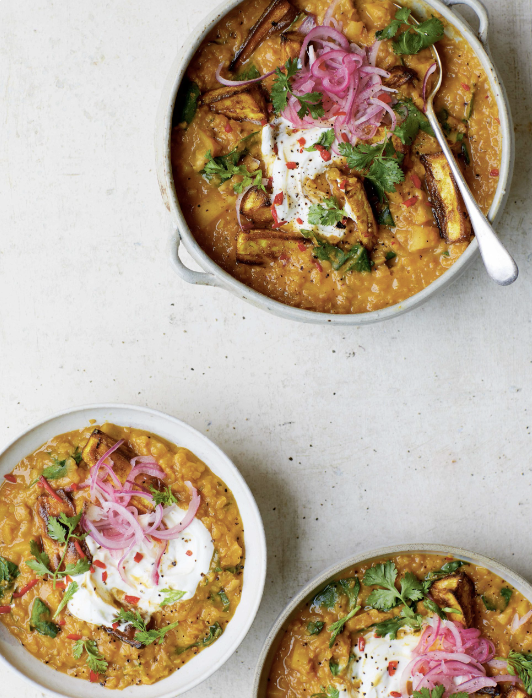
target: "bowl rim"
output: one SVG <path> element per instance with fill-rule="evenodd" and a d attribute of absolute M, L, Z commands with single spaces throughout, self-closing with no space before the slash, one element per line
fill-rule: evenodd
<path fill-rule="evenodd" d="M 532 603 L 532 585 L 527 579 L 496 559 L 487 556 L 461 547 L 451 546 L 438 543 L 418 544 L 407 543 L 383 547 L 359 552 L 333 564 L 319 573 L 299 590 L 278 615 L 271 627 L 265 640 L 256 665 L 252 691 L 252 698 L 265 698 L 263 687 L 270 669 L 272 657 L 276 650 L 282 634 L 286 626 L 299 607 L 303 603 L 320 588 L 340 573 L 354 565 L 380 558 L 405 553 L 413 554 L 417 552 L 440 555 L 445 554 L 482 566 L 498 575 L 517 589 Z"/>
<path fill-rule="evenodd" d="M 468 247 L 458 260 L 438 278 L 419 292 L 399 303 L 377 310 L 355 314 L 341 314 L 317 312 L 291 306 L 271 298 L 249 287 L 226 272 L 204 252 L 195 239 L 185 220 L 178 201 L 171 165 L 171 137 L 173 112 L 178 89 L 189 63 L 201 42 L 217 22 L 243 0 L 225 0 L 200 22 L 189 35 L 169 70 L 158 108 L 155 134 L 156 168 L 162 198 L 171 215 L 175 229 L 170 242 L 170 260 L 175 259 L 177 245 L 180 238 L 189 254 L 206 274 L 188 271 L 196 278 L 192 283 L 219 286 L 257 307 L 283 318 L 307 323 L 346 326 L 361 326 L 393 318 L 417 307 L 458 278 L 475 260 L 478 249 L 477 238 L 473 239 Z M 487 43 L 483 44 L 462 17 L 452 11 L 450 7 L 440 0 L 400 0 L 404 4 L 421 13 L 428 8 L 438 11 L 472 48 L 487 75 L 499 112 L 502 145 L 499 182 L 487 217 L 495 224 L 501 216 L 509 194 L 515 156 L 514 135 L 508 99 L 501 78 L 492 60 Z M 463 0 L 464 4 L 474 7 L 469 0 Z"/>
<path fill-rule="evenodd" d="M 247 521 L 245 528 L 249 530 L 249 523 L 253 522 L 254 540 L 250 543 L 245 539 L 247 560 L 250 544 L 254 549 L 254 569 L 256 573 L 253 587 L 248 582 L 247 591 L 245 573 L 239 607 L 245 597 L 250 606 L 246 615 L 239 619 L 240 627 L 235 627 L 236 637 L 214 662 L 203 661 L 206 665 L 200 674 L 180 688 L 162 687 L 165 682 L 177 676 L 177 670 L 165 678 L 147 686 L 128 686 L 120 692 L 122 696 L 137 695 L 140 689 L 154 689 L 160 685 L 162 689 L 152 698 L 174 698 L 195 687 L 208 678 L 229 660 L 245 638 L 253 623 L 261 603 L 266 579 L 267 561 L 267 551 L 265 531 L 260 511 L 248 484 L 234 463 L 217 444 L 198 430 L 172 415 L 153 408 L 123 403 L 105 403 L 101 402 L 76 406 L 62 410 L 32 424 L 0 449 L 0 475 L 10 472 L 20 459 L 10 463 L 8 458 L 3 468 L 3 462 L 9 455 L 10 450 L 25 443 L 37 429 L 50 428 L 62 418 L 94 411 L 112 412 L 122 410 L 138 416 L 138 420 L 142 422 L 144 417 L 166 422 L 172 427 L 182 432 L 180 437 L 173 440 L 167 436 L 160 437 L 188 449 L 196 455 L 195 450 L 183 442 L 183 432 L 191 440 L 195 439 L 214 455 L 207 464 L 210 469 L 225 480 L 229 474 L 241 490 L 239 497 L 235 496 L 242 519 Z M 0 664 L 5 666 L 43 693 L 58 698 L 69 697 L 73 694 L 60 692 L 43 685 L 11 663 L 3 654 L 0 643 Z M 90 684 L 92 696 L 107 696 L 112 689 Z M 146 426 L 137 426 L 133 428 L 144 429 L 158 435 L 156 430 L 151 430 L 146 420 Z M 50 668 L 59 677 L 75 678 Z M 79 678 L 79 686 L 82 691 L 88 682 Z M 47 439 L 65 432 L 60 431 L 51 433 Z M 2 625 L 2 630 L 18 643 Z M 29 653 L 30 657 L 41 664 L 40 660 Z M 85 423 L 80 415 L 80 427 Z M 202 657 L 203 652 L 192 659 Z M 30 454 L 34 449 L 27 451 L 26 455 Z M 232 620 L 238 612 L 238 607 Z"/>

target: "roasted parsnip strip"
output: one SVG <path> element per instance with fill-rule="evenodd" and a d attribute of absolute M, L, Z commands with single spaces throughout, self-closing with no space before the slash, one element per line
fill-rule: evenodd
<path fill-rule="evenodd" d="M 247 264 L 258 265 L 262 264 L 271 259 L 279 258 L 283 253 L 287 254 L 293 251 L 300 251 L 302 245 L 307 246 L 311 243 L 301 236 L 295 234 L 285 233 L 268 230 L 252 230 L 248 233 L 239 233 L 237 239 L 237 252 L 236 257 L 238 262 Z"/>
<path fill-rule="evenodd" d="M 271 201 L 268 194 L 265 191 L 254 186 L 243 196 L 240 206 L 240 212 L 252 220 L 255 224 L 262 225 L 267 225 L 273 221 L 273 216 L 271 210 Z"/>
<path fill-rule="evenodd" d="M 48 533 L 48 522 L 51 517 L 57 518 L 63 513 L 68 517 L 76 517 L 76 509 L 68 494 L 61 488 L 54 491 L 60 498 L 60 502 L 48 494 L 43 494 L 38 497 L 35 504 L 35 509 L 44 551 L 50 558 L 50 569 L 55 572 L 58 568 L 64 549 L 64 544 L 51 538 Z M 63 571 L 66 564 L 74 564 L 81 560 L 81 556 L 73 539 L 68 542 L 66 555 L 62 567 Z M 91 559 L 90 551 L 84 541 L 77 541 L 86 558 Z M 78 534 L 82 532 L 79 527 L 74 531 Z"/>
<path fill-rule="evenodd" d="M 201 99 L 201 103 L 207 106 L 213 111 L 223 115 L 230 119 L 241 121 L 250 121 L 256 123 L 260 123 L 267 118 L 266 104 L 264 96 L 260 87 L 252 84 L 232 87 L 230 86 L 224 86 L 210 91 L 204 94 Z"/>

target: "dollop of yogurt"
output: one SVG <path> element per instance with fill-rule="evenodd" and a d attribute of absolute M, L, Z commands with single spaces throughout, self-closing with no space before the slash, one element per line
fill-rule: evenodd
<path fill-rule="evenodd" d="M 159 583 L 156 587 L 152 578 L 158 550 L 147 546 L 144 542 L 129 553 L 124 564 L 128 584 L 121 578 L 117 566 L 119 559 L 112 556 L 110 551 L 99 546 L 92 537 L 87 536 L 86 541 L 93 558 L 93 570 L 72 578 L 80 587 L 66 606 L 71 614 L 89 623 L 111 627 L 118 612 L 115 591 L 139 598 L 137 607 L 146 621 L 159 607 L 165 596 L 161 589 L 179 590 L 185 593 L 180 600 L 184 601 L 194 596 L 198 585 L 209 570 L 214 551 L 214 546 L 210 533 L 201 521 L 196 518 L 177 538 L 170 540 L 159 564 Z M 180 523 L 186 514 L 185 510 L 174 504 L 167 511 L 162 521 L 170 528 Z M 105 565 L 105 569 L 95 565 L 96 560 Z"/>
<path fill-rule="evenodd" d="M 314 180 L 319 174 L 323 174 L 329 166 L 341 163 L 343 159 L 331 152 L 331 160 L 325 161 L 318 150 L 312 151 L 305 150 L 319 141 L 321 135 L 331 129 L 318 127 L 306 129 L 297 129 L 289 122 L 281 117 L 263 127 L 261 147 L 263 158 L 266 165 L 268 176 L 272 178 L 273 198 L 278 194 L 283 193 L 283 203 L 276 206 L 278 220 L 296 224 L 296 228 L 311 229 L 326 237 L 343 237 L 343 231 L 335 226 L 311 225 L 308 220 L 309 207 L 317 201 L 310 200 L 306 186 L 308 180 Z M 292 169 L 287 167 L 288 162 L 297 164 Z M 304 137 L 305 144 L 297 142 Z"/>

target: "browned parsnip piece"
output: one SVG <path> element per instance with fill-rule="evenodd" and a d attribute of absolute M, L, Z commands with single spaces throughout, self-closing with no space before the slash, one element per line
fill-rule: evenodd
<path fill-rule="evenodd" d="M 208 106 L 211 110 L 228 118 L 238 121 L 250 121 L 254 123 L 260 123 L 267 118 L 266 105 L 265 99 L 261 89 L 257 84 L 252 85 L 228 86 L 217 88 L 206 93 L 202 97 L 200 103 Z"/>
<path fill-rule="evenodd" d="M 468 214 L 446 158 L 442 151 L 428 155 L 422 155 L 420 159 L 425 168 L 427 189 L 433 205 L 434 215 L 442 237 L 449 243 L 469 240 L 472 232 L 470 220 Z"/>
<path fill-rule="evenodd" d="M 238 70 L 251 56 L 263 41 L 274 33 L 281 32 L 289 27 L 297 15 L 297 9 L 287 0 L 273 0 L 254 26 L 252 26 L 246 39 L 236 54 L 235 58 L 230 65 L 230 70 Z"/>
<path fill-rule="evenodd" d="M 254 229 L 246 233 L 239 233 L 237 239 L 237 250 L 236 254 L 238 262 L 253 265 L 260 265 L 265 263 L 270 259 L 274 259 L 278 258 L 283 254 L 289 254 L 290 252 L 300 250 L 302 246 L 308 246 L 310 243 L 301 236 L 293 234 L 279 232 L 263 229 Z"/>
<path fill-rule="evenodd" d="M 448 607 L 459 611 L 459 614 L 452 613 L 452 621 L 464 623 L 466 627 L 470 627 L 474 625 L 474 610 L 473 601 L 475 594 L 475 588 L 473 583 L 469 576 L 463 572 L 458 572 L 435 581 L 430 588 L 430 592 L 437 604 L 443 607 Z"/>
<path fill-rule="evenodd" d="M 383 79 L 383 84 L 387 87 L 396 89 L 418 78 L 416 71 L 406 66 L 399 65 L 389 69 L 390 76 Z"/>
<path fill-rule="evenodd" d="M 273 216 L 271 210 L 271 201 L 269 195 L 263 190 L 254 186 L 243 196 L 240 207 L 240 212 L 247 217 L 260 226 L 267 225 L 273 222 Z"/>

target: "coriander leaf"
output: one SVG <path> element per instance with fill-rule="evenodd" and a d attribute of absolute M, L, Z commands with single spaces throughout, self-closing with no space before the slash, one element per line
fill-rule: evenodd
<path fill-rule="evenodd" d="M 40 598 L 36 598 L 33 604 L 30 619 L 30 630 L 35 630 L 40 634 L 54 638 L 56 637 L 60 630 L 59 626 L 45 618 L 50 615 L 50 611 L 48 607 Z"/>
<path fill-rule="evenodd" d="M 36 558 L 33 560 L 24 561 L 26 565 L 36 572 L 39 576 L 43 576 L 47 574 L 53 574 L 49 568 L 50 564 L 49 556 L 45 552 L 41 552 L 37 543 L 33 539 L 30 542 L 30 552 Z"/>
<path fill-rule="evenodd" d="M 131 625 L 138 630 L 142 631 L 146 630 L 146 625 L 139 612 L 131 611 L 130 610 L 126 611 L 124 608 L 120 608 L 119 612 L 115 618 L 115 622 L 130 624 Z"/>
<path fill-rule="evenodd" d="M 413 698 L 442 698 L 444 691 L 445 693 L 445 687 L 442 685 L 437 686 L 431 691 L 427 688 L 423 688 L 419 691 L 413 691 Z"/>
<path fill-rule="evenodd" d="M 57 609 L 52 618 L 54 620 L 63 609 L 78 590 L 79 587 L 76 581 L 72 581 L 69 585 L 65 592 L 61 601 Z"/>
<path fill-rule="evenodd" d="M 307 151 L 312 152 L 317 150 L 317 146 L 321 146 L 329 151 L 335 139 L 335 134 L 334 129 L 330 129 L 323 132 L 316 143 L 304 149 Z"/>
<path fill-rule="evenodd" d="M 169 485 L 162 491 L 158 491 L 152 486 L 150 486 L 150 490 L 153 497 L 154 504 L 157 505 L 162 504 L 168 506 L 173 504 L 177 504 L 177 500 L 172 491 Z"/>
<path fill-rule="evenodd" d="M 352 577 L 339 580 L 339 585 L 344 594 L 348 597 L 348 607 L 350 611 L 357 605 L 358 596 L 360 591 L 360 580 L 356 577 Z"/>
<path fill-rule="evenodd" d="M 395 252 L 390 250 L 391 251 L 386 252 L 385 258 L 388 262 L 389 261 L 397 257 L 397 255 Z"/>
<path fill-rule="evenodd" d="M 72 650 L 73 655 L 75 659 L 80 659 L 84 649 L 87 651 L 86 663 L 92 671 L 98 674 L 102 674 L 106 672 L 108 667 L 108 663 L 98 650 L 96 641 L 89 639 L 80 639 L 74 643 Z"/>
<path fill-rule="evenodd" d="M 528 694 L 532 694 L 532 654 L 528 653 L 520 653 L 510 650 L 507 660 L 508 672 L 513 675 L 517 675 L 523 682 L 525 689 Z"/>
<path fill-rule="evenodd" d="M 262 171 L 260 168 L 251 174 L 244 165 L 237 165 L 237 163 L 246 151 L 236 148 L 227 155 L 219 156 L 213 158 L 209 150 L 207 154 L 207 161 L 204 168 L 201 172 L 210 182 L 213 177 L 218 177 L 221 184 L 236 175 L 243 175 L 243 181 L 232 184 L 235 192 L 241 193 L 244 188 L 253 184 L 261 189 L 266 190 L 262 184 Z"/>
<path fill-rule="evenodd" d="M 394 592 L 398 594 L 397 590 L 395 588 L 395 583 L 397 576 L 397 569 L 394 563 L 390 560 L 383 563 L 377 564 L 368 569 L 365 574 L 363 580 L 364 584 L 371 586 L 377 585 L 386 587 L 390 589 L 393 588 Z"/>
<path fill-rule="evenodd" d="M 81 462 L 83 458 L 82 453 L 77 445 L 74 452 L 70 455 L 78 466 Z"/>
<path fill-rule="evenodd" d="M 302 120 L 309 112 L 313 119 L 318 119 L 324 116 L 324 109 L 322 100 L 323 98 L 323 94 L 319 92 L 312 92 L 301 95 L 294 95 L 299 102 L 301 106 L 297 113 Z"/>
<path fill-rule="evenodd" d="M 490 599 L 485 595 L 481 595 L 481 598 L 486 610 L 491 611 L 496 611 L 497 607 L 491 599 Z"/>
<path fill-rule="evenodd" d="M 444 564 L 441 569 L 427 573 L 423 582 L 423 588 L 426 594 L 434 581 L 439 578 L 452 574 L 462 566 L 467 564 L 469 564 L 461 560 L 453 560 Z"/>
<path fill-rule="evenodd" d="M 298 58 L 291 59 L 289 58 L 286 62 L 285 67 L 286 73 L 283 73 L 280 68 L 276 68 L 274 81 L 270 95 L 275 113 L 279 113 L 286 108 L 289 93 L 291 93 L 290 78 L 294 76 L 298 69 Z"/>
<path fill-rule="evenodd" d="M 318 635 L 323 629 L 325 625 L 325 623 L 321 621 L 310 621 L 307 625 L 307 632 L 311 635 Z"/>
<path fill-rule="evenodd" d="M 332 675 L 336 677 L 340 672 L 340 664 L 332 659 L 330 659 L 329 662 L 329 667 Z"/>
<path fill-rule="evenodd" d="M 347 158 L 348 168 L 362 170 L 364 175 L 374 186 L 381 202 L 385 199 L 386 193 L 395 191 L 395 184 L 404 180 L 404 175 L 398 163 L 403 159 L 395 150 L 390 140 L 386 139 L 383 144 L 375 146 L 364 144 L 354 145 L 347 143 L 339 144 L 340 153 Z"/>
<path fill-rule="evenodd" d="M 322 204 L 314 204 L 310 207 L 308 217 L 309 223 L 312 225 L 332 226 L 339 222 L 348 215 L 346 211 L 340 208 L 335 197 L 328 197 L 323 200 Z"/>
<path fill-rule="evenodd" d="M 218 622 L 216 622 L 209 627 L 209 631 L 207 635 L 203 638 L 192 644 L 185 647 L 180 647 L 176 648 L 176 654 L 180 655 L 189 649 L 193 648 L 198 647 L 202 648 L 211 645 L 214 641 L 220 637 L 223 632 L 222 628 Z"/>
<path fill-rule="evenodd" d="M 80 559 L 75 563 L 66 563 L 64 572 L 57 573 L 61 576 L 71 575 L 72 576 L 83 574 L 89 570 L 91 566 L 90 561 L 86 558 L 82 558 L 84 559 Z"/>
<path fill-rule="evenodd" d="M 238 74 L 233 78 L 235 81 L 239 81 L 250 80 L 260 77 L 260 73 L 254 64 L 252 64 L 244 70 Z"/>
<path fill-rule="evenodd" d="M 223 588 L 221 590 L 216 593 L 219 597 L 222 603 L 223 607 L 223 611 L 225 612 L 229 611 L 230 607 L 230 602 Z"/>
<path fill-rule="evenodd" d="M 389 227 L 395 227 L 395 223 L 389 207 L 390 206 L 384 206 L 378 211 L 377 220 L 378 223 Z M 390 259 L 398 255 L 391 251 L 386 254 L 391 254 L 394 256 L 386 259 Z"/>
<path fill-rule="evenodd" d="M 401 580 L 401 595 L 403 599 L 408 599 L 412 601 L 417 601 L 423 598 L 424 594 L 422 585 L 419 579 L 411 572 L 407 572 Z"/>
<path fill-rule="evenodd" d="M 15 580 L 20 574 L 18 566 L 4 557 L 0 555 L 0 599 L 9 588 L 13 586 Z"/>
<path fill-rule="evenodd" d="M 177 621 L 168 625 L 158 629 L 147 630 L 143 630 L 135 634 L 135 640 L 140 641 L 143 645 L 147 646 L 158 640 L 159 646 L 164 641 L 164 637 L 166 633 L 177 626 L 179 622 Z"/>
<path fill-rule="evenodd" d="M 379 610 L 386 611 L 390 610 L 400 603 L 400 596 L 398 592 L 390 590 L 376 589 L 372 591 L 367 600 L 367 604 L 372 607 Z"/>
<path fill-rule="evenodd" d="M 502 588 L 500 592 L 500 594 L 503 598 L 505 602 L 505 604 L 503 610 L 505 610 L 508 606 L 510 602 L 513 592 L 513 590 L 509 588 Z"/>
<path fill-rule="evenodd" d="M 421 112 L 410 98 L 405 98 L 396 103 L 393 108 L 403 120 L 395 129 L 393 133 L 399 138 L 403 144 L 410 145 L 413 141 L 420 129 L 434 137 L 435 135 L 426 116 Z"/>
<path fill-rule="evenodd" d="M 330 685 L 326 689 L 322 685 L 322 692 L 316 694 L 312 694 L 309 698 L 339 698 L 339 690 Z"/>
<path fill-rule="evenodd" d="M 197 111 L 197 102 L 200 95 L 200 91 L 199 87 L 195 82 L 185 79 L 180 88 L 177 95 L 173 121 L 174 126 L 184 122 L 189 125 L 192 121 Z"/>
<path fill-rule="evenodd" d="M 401 615 L 381 622 L 374 625 L 376 635 L 379 637 L 383 637 L 390 636 L 391 639 L 395 639 L 400 628 L 408 626 L 418 630 L 421 626 L 424 618 L 418 614 L 413 614 L 411 610 L 410 611 L 411 615 L 407 616 L 403 615 L 406 608 L 405 606 L 402 610 Z"/>
<path fill-rule="evenodd" d="M 68 517 L 62 512 L 59 517 L 59 521 L 66 526 L 69 530 L 69 534 L 71 534 L 73 530 L 77 527 L 80 521 L 82 515 L 82 512 L 72 517 Z"/>
<path fill-rule="evenodd" d="M 419 51 L 430 46 L 443 37 L 444 33 L 444 27 L 442 23 L 439 19 L 432 17 L 432 18 L 418 25 L 410 24 L 410 28 L 401 34 L 393 43 L 394 52 L 399 55 L 410 55 L 419 53 Z"/>
<path fill-rule="evenodd" d="M 160 591 L 166 595 L 159 605 L 162 607 L 169 605 L 172 605 L 178 602 L 186 593 L 185 591 L 176 590 L 167 588 Z"/>
<path fill-rule="evenodd" d="M 402 8 L 395 14 L 395 18 L 382 30 L 376 31 L 376 39 L 379 41 L 387 39 L 393 39 L 401 26 L 403 24 L 408 22 L 411 12 L 408 8 Z"/>
<path fill-rule="evenodd" d="M 398 40 L 393 41 L 393 49 L 396 54 L 401 55 L 410 55 L 417 54 L 423 47 L 423 40 L 422 36 L 416 33 L 411 33 L 410 30 L 407 30 L 398 36 Z"/>
<path fill-rule="evenodd" d="M 332 583 L 327 585 L 319 592 L 315 595 L 311 602 L 311 606 L 316 606 L 330 610 L 334 608 L 338 600 L 338 593 L 336 584 Z"/>
<path fill-rule="evenodd" d="M 463 157 L 466 165 L 469 166 L 471 162 L 470 156 L 469 153 L 467 146 L 465 142 L 461 142 L 461 154 Z"/>
<path fill-rule="evenodd" d="M 66 537 L 67 533 L 57 517 L 49 517 L 47 526 L 47 530 L 48 534 L 52 539 L 62 543 L 66 543 Z"/>
<path fill-rule="evenodd" d="M 383 202 L 386 192 L 395 192 L 395 184 L 404 181 L 404 174 L 397 161 L 390 158 L 376 158 L 373 162 L 365 176 L 368 179 L 373 183 L 379 196 L 379 200 Z"/>
<path fill-rule="evenodd" d="M 433 600 L 429 598 L 423 599 L 423 604 L 426 609 L 439 616 L 441 619 L 446 620 L 446 615 L 443 608 L 442 610 Z"/>
<path fill-rule="evenodd" d="M 337 637 L 340 632 L 342 632 L 343 628 L 347 621 L 355 615 L 361 607 L 356 605 L 348 614 L 334 623 L 329 626 L 327 631 L 331 632 L 331 636 L 329 644 L 329 648 L 332 648 Z"/>
<path fill-rule="evenodd" d="M 57 457 L 52 457 L 52 465 L 44 469 L 42 475 L 48 480 L 52 480 L 61 478 L 66 476 L 68 470 L 68 466 L 67 459 L 62 460 L 58 460 Z"/>
<path fill-rule="evenodd" d="M 364 170 L 369 167 L 374 158 L 380 156 L 382 152 L 382 146 L 380 145 L 374 146 L 369 144 L 361 143 L 355 146 L 349 143 L 339 143 L 338 147 L 341 154 L 347 158 L 347 164 L 350 169 Z"/>

